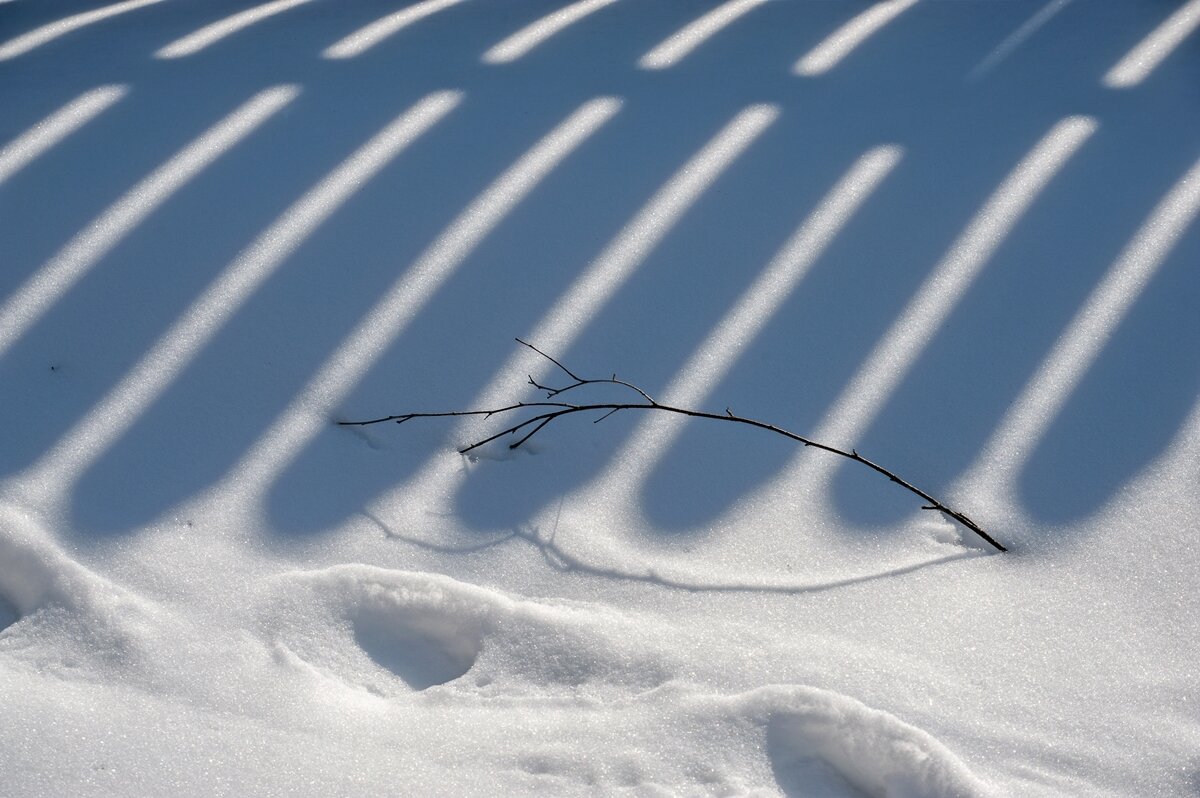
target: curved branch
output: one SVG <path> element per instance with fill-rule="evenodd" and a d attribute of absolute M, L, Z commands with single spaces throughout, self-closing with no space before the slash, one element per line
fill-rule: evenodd
<path fill-rule="evenodd" d="M 661 404 L 636 385 L 617 379 L 615 373 L 611 378 L 589 379 L 579 377 L 557 360 L 536 347 L 520 339 L 515 340 L 548 360 L 564 372 L 573 382 L 559 389 L 539 384 L 530 376 L 528 381 L 535 389 L 546 391 L 548 399 L 584 386 L 604 383 L 618 385 L 637 393 L 646 402 L 573 404 L 553 401 L 520 402 L 496 408 L 459 411 L 413 412 L 361 421 L 338 421 L 341 426 L 364 426 L 387 422 L 403 423 L 416 418 L 433 418 L 501 415 L 524 409 L 545 410 L 464 447 L 458 451 L 464 454 L 508 435 L 514 434 L 532 425 L 533 429 L 508 446 L 517 449 L 550 423 L 565 416 L 592 411 L 605 411 L 596 423 L 621 410 L 661 411 L 689 417 L 741 424 L 769 431 L 803 444 L 851 460 L 875 471 L 923 500 L 922 509 L 940 512 L 974 533 L 1000 552 L 1008 550 L 965 514 L 952 508 L 881 465 L 862 456 L 854 448 L 848 451 L 816 441 L 773 424 L 734 414 L 730 408 L 719 414 Z"/>

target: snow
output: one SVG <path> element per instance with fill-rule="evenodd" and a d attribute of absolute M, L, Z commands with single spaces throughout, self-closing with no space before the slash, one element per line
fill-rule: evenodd
<path fill-rule="evenodd" d="M 0 8 L 0 600 L 0 793 L 15 795 L 392 795 L 1189 796 L 1200 786 L 1198 553 L 1190 537 L 1200 525 L 1200 100 L 1195 93 L 1197 3 L 718 0 L 423 0 L 207 0 L 7 0 Z M 567 378 L 513 337 L 529 340 L 588 378 L 617 374 L 664 401 L 753 417 L 859 451 L 974 518 L 1011 549 L 1002 555 L 874 472 L 757 429 L 650 413 L 556 421 L 519 449 L 453 450 L 499 428 L 497 419 L 414 419 L 399 426 L 338 427 L 335 420 L 507 404 Z M 617 385 L 589 393 L 597 402 L 631 398 Z"/>

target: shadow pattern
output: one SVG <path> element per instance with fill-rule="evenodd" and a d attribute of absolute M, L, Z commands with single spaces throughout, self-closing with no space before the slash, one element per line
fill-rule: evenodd
<path fill-rule="evenodd" d="M 463 102 L 339 207 L 240 308 L 147 412 L 71 488 L 74 523 L 88 539 L 128 533 L 218 481 L 286 407 L 386 289 L 469 203 L 543 135 L 589 98 L 619 97 L 622 109 L 558 166 L 467 255 L 336 411 L 346 418 L 468 405 L 510 353 L 510 341 L 552 310 L 576 278 L 669 176 L 738 112 L 765 103 L 780 115 L 700 197 L 557 356 L 660 390 L 840 175 L 867 149 L 887 142 L 903 147 L 904 159 L 845 226 L 759 334 L 747 341 L 712 395 L 712 404 L 802 431 L 813 428 L 973 214 L 1035 141 L 1066 115 L 1093 116 L 1099 130 L 1037 197 L 856 445 L 937 494 L 962 474 L 1079 307 L 1159 198 L 1200 155 L 1196 48 L 1182 47 L 1136 88 L 1107 89 L 1100 77 L 1160 21 L 1156 6 L 1068 4 L 981 77 L 967 80 L 973 68 L 1044 3 L 921 3 L 897 17 L 823 75 L 802 78 L 791 71 L 797 59 L 862 10 L 859 3 L 768 2 L 723 28 L 670 69 L 638 69 L 639 58 L 717 3 L 616 2 L 566 27 L 512 63 L 485 63 L 480 56 L 508 35 L 563 5 L 536 0 L 452 5 L 399 31 L 354 59 L 321 58 L 329 44 L 404 5 L 400 3 L 301 3 L 181 59 L 154 59 L 160 47 L 252 4 L 154 4 L 83 28 L 19 56 L 0 75 L 0 141 L 11 141 L 70 100 L 101 84 L 129 86 L 128 95 L 0 186 L 0 298 L 14 293 L 61 245 L 140 179 L 234 107 L 269 85 L 297 84 L 299 97 L 182 187 L 108 253 L 0 361 L 0 476 L 17 477 L 87 413 L 266 225 L 397 114 L 436 90 L 460 90 Z M 1020 472 L 1019 496 L 1034 518 L 1058 524 L 1094 514 L 1166 448 L 1200 392 L 1199 238 L 1194 225 L 1178 242 Z M 282 472 L 268 494 L 269 516 L 280 535 L 316 535 L 354 514 L 455 442 L 432 426 L 360 437 L 329 425 Z M 783 468 L 795 452 L 779 441 L 691 423 L 657 465 L 640 494 L 645 514 L 664 536 L 695 535 Z M 475 469 L 454 500 L 457 514 L 480 529 L 515 529 L 540 508 L 603 472 L 633 427 L 614 417 L 603 429 L 560 430 L 532 456 Z M 911 503 L 843 468 L 832 486 L 838 510 L 866 534 L 876 534 L 912 511 Z M 0 29 L 18 35 L 69 13 L 58 3 L 0 4 Z"/>

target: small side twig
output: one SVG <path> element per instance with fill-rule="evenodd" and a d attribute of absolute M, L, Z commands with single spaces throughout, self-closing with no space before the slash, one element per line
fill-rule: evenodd
<path fill-rule="evenodd" d="M 566 392 L 587 385 L 604 383 L 617 385 L 631 390 L 637 393 L 651 405 L 658 406 L 656 402 L 641 388 L 631 383 L 619 379 L 614 372 L 610 378 L 596 379 L 585 379 L 578 376 L 564 366 L 561 362 L 547 354 L 537 347 L 517 337 L 516 342 L 528 348 L 552 363 L 572 379 L 573 383 L 561 388 L 554 388 L 541 384 L 534 380 L 532 376 L 528 376 L 528 383 L 535 388 L 546 392 L 548 400 Z"/>
<path fill-rule="evenodd" d="M 772 424 L 734 414 L 728 406 L 721 414 L 661 404 L 638 386 L 618 378 L 615 373 L 609 378 L 584 378 L 577 375 L 556 359 L 529 343 L 517 338 L 518 343 L 530 349 L 553 364 L 571 380 L 566 386 L 556 387 L 541 384 L 529 374 L 528 383 L 536 389 L 545 392 L 547 401 L 519 402 L 496 408 L 459 411 L 425 412 L 412 412 L 359 421 L 339 421 L 341 426 L 363 426 L 389 422 L 404 423 L 413 419 L 479 416 L 486 418 L 528 409 L 534 410 L 535 414 L 460 449 L 459 453 L 464 454 L 504 437 L 532 428 L 507 446 L 516 450 L 552 422 L 564 417 L 581 413 L 602 412 L 592 423 L 597 423 L 622 410 L 660 411 L 689 417 L 741 424 L 769 431 L 800 443 L 862 464 L 925 501 L 921 509 L 939 512 L 970 530 L 1000 552 L 1008 550 L 965 514 L 950 507 L 883 466 L 861 455 L 854 448 L 848 451 L 816 441 Z M 591 403 L 577 404 L 552 400 L 569 391 L 595 384 L 613 384 L 632 391 L 645 401 L 639 402 Z"/>

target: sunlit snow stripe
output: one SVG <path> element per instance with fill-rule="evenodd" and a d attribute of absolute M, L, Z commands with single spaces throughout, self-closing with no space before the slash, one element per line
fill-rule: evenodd
<path fill-rule="evenodd" d="M 617 0 L 579 0 L 579 1 L 549 14 L 539 19 L 506 38 L 492 47 L 481 57 L 485 63 L 507 63 L 516 60 L 572 24 L 613 3 Z"/>
<path fill-rule="evenodd" d="M 639 67 L 645 69 L 663 69 L 673 66 L 710 38 L 741 17 L 768 0 L 729 0 L 723 4 L 689 24 L 647 52 L 638 62 Z"/>
<path fill-rule="evenodd" d="M 378 132 L 286 210 L 224 269 L 221 273 L 107 395 L 49 451 L 37 466 L 38 475 L 69 484 L 137 421 L 138 417 L 160 396 L 231 317 L 301 244 L 385 166 L 454 108 L 461 101 L 459 92 L 441 92 L 429 95 Z"/>
<path fill-rule="evenodd" d="M 482 242 L 548 175 L 618 111 L 622 103 L 614 98 L 599 98 L 585 103 L 532 147 L 470 203 L 373 306 L 299 394 L 230 474 L 239 490 L 265 489 L 273 476 L 283 469 L 327 423 L 329 412 L 343 400 L 456 269 Z"/>
<path fill-rule="evenodd" d="M 61 108 L 18 137 L 0 150 L 0 186 L 23 168 L 125 96 L 128 87 L 122 86 L 103 86 L 87 92 Z"/>
<path fill-rule="evenodd" d="M 424 0 L 413 5 L 372 22 L 331 45 L 322 52 L 322 57 L 330 59 L 342 59 L 355 57 L 368 50 L 412 24 L 438 12 L 465 1 L 463 0 Z"/>
<path fill-rule="evenodd" d="M 900 161 L 903 151 L 899 146 L 879 146 L 862 155 L 825 196 L 689 358 L 658 399 L 665 403 L 683 407 L 701 405 L 791 294 L 800 281 L 850 219 Z M 633 487 L 648 476 L 666 449 L 686 425 L 684 419 L 664 414 L 644 416 L 635 432 L 613 461 L 607 482 L 618 480 L 626 487 Z M 615 485 L 606 483 L 602 493 L 612 496 Z"/>
<path fill-rule="evenodd" d="M 528 339 L 549 351 L 565 351 L 673 227 L 725 170 L 735 162 L 778 116 L 778 107 L 762 104 L 744 109 L 679 170 L 664 185 L 574 282 L 567 291 L 528 334 Z M 508 384 L 514 369 L 520 370 L 515 360 L 499 371 L 491 383 L 495 388 L 484 391 L 481 398 L 485 403 L 499 397 L 499 391 Z M 519 352 L 512 357 L 526 360 L 525 354 Z"/>
<path fill-rule="evenodd" d="M 1158 204 L 1081 307 L 1020 395 L 1009 408 L 977 461 L 979 467 L 986 470 L 988 482 L 1011 481 L 1049 427 L 1131 308 L 1184 233 L 1200 214 L 1200 161 L 1197 161 Z"/>
<path fill-rule="evenodd" d="M 1020 162 L 1003 181 L 936 266 L 833 404 L 828 415 L 813 432 L 813 438 L 832 445 L 850 447 L 872 422 L 991 257 L 1046 186 L 1097 128 L 1097 123 L 1088 117 L 1070 117 L 1056 124 Z"/>
<path fill-rule="evenodd" d="M 968 73 L 967 80 L 976 80 L 992 70 L 1039 30 L 1072 1 L 1070 0 L 1051 0 L 1007 37 Z"/>
<path fill-rule="evenodd" d="M 1181 478 L 1176 480 L 1161 480 L 1158 474 L 1154 474 L 1155 469 L 1147 469 L 1149 478 L 1160 484 L 1173 482 L 1183 488 L 1180 496 L 1194 507 L 1194 492 L 1192 488 L 1196 463 L 1200 463 L 1200 397 L 1197 398 L 1190 412 L 1181 425 L 1179 431 L 1165 453 L 1164 460 L 1176 459 L 1179 464 L 1177 472 Z M 1194 521 L 1190 527 L 1195 528 Z M 1159 507 L 1165 506 L 1162 502 Z"/>
<path fill-rule="evenodd" d="M 0 357 L 4 354 L 25 332 L 102 258 L 195 176 L 292 100 L 300 90 L 292 86 L 281 86 L 261 92 L 185 147 L 133 187 L 74 237 L 7 300 L 0 307 Z"/>
<path fill-rule="evenodd" d="M 575 281 L 526 337 L 549 352 L 564 352 L 705 191 L 731 166 L 780 114 L 776 105 L 755 105 L 744 109 L 696 153 L 662 186 Z M 446 497 L 462 477 L 460 464 L 452 459 L 434 458 L 408 484 L 380 499 L 379 512 L 389 516 L 389 505 L 407 502 L 413 497 Z M 471 405 L 484 406 L 509 400 L 513 373 L 529 374 L 535 377 L 546 374 L 545 362 L 520 349 L 508 358 Z M 480 425 L 467 422 L 458 426 L 455 434 L 462 438 L 469 437 Z"/>
<path fill-rule="evenodd" d="M 1191 0 L 1178 9 L 1135 47 L 1105 75 L 1103 81 L 1105 85 L 1114 88 L 1125 88 L 1139 84 L 1191 34 L 1200 26 L 1200 0 Z"/>
<path fill-rule="evenodd" d="M 154 54 L 156 58 L 169 59 L 192 55 L 256 23 L 312 1 L 313 0 L 275 0 L 252 8 L 244 10 L 205 26 L 161 48 Z"/>
<path fill-rule="evenodd" d="M 803 76 L 816 76 L 829 71 L 861 44 L 902 13 L 916 4 L 918 0 L 886 0 L 875 4 L 852 19 L 824 40 L 796 63 L 793 72 Z"/>
<path fill-rule="evenodd" d="M 127 12 L 158 3 L 164 0 L 127 0 L 122 2 L 90 11 L 76 14 L 40 27 L 0 45 L 0 60 L 7 60 L 26 53 L 53 40 L 87 26 Z"/>

